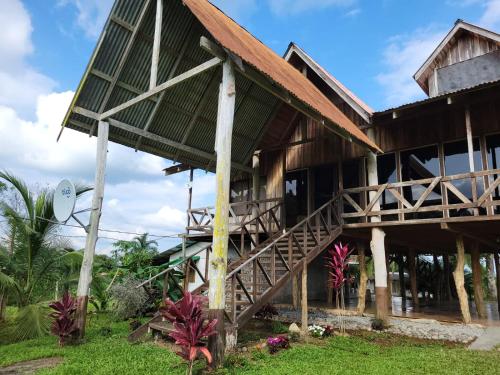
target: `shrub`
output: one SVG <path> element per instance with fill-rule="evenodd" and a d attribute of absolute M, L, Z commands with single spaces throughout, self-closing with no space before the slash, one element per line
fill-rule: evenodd
<path fill-rule="evenodd" d="M 272 319 L 273 317 L 278 315 L 278 311 L 277 310 L 273 305 L 268 303 L 269 304 L 264 305 L 254 316 L 260 319 Z"/>
<path fill-rule="evenodd" d="M 333 327 L 331 325 L 327 325 L 322 328 L 324 328 L 323 337 L 329 337 L 333 335 Z"/>
<path fill-rule="evenodd" d="M 54 319 L 51 328 L 51 332 L 55 335 L 59 337 L 59 345 L 64 346 L 68 340 L 77 329 L 75 323 L 76 304 L 74 299 L 66 292 L 61 299 L 48 305 L 55 311 L 49 315 Z"/>
<path fill-rule="evenodd" d="M 325 331 L 325 329 L 324 328 L 318 325 L 312 325 L 308 327 L 308 330 L 311 335 L 312 336 L 316 338 L 322 338 Z"/>
<path fill-rule="evenodd" d="M 273 320 L 271 329 L 273 334 L 280 334 L 287 333 L 288 331 L 288 327 L 287 327 L 282 323 L 278 321 L 274 321 Z"/>
<path fill-rule="evenodd" d="M 173 324 L 175 330 L 168 335 L 173 338 L 176 344 L 181 346 L 181 351 L 176 353 L 188 363 L 188 374 L 192 374 L 192 370 L 194 361 L 200 353 L 204 355 L 208 363 L 212 363 L 212 356 L 202 339 L 217 333 L 214 328 L 217 323 L 216 318 L 204 324 L 204 319 L 202 315 L 202 305 L 205 297 L 198 296 L 194 296 L 189 292 L 184 292 L 183 298 L 176 303 L 168 299 L 165 302 L 166 306 L 160 309 L 163 316 Z"/>
<path fill-rule="evenodd" d="M 381 331 L 387 328 L 386 323 L 381 319 L 376 318 L 371 320 L 371 327 L 372 329 L 377 331 Z"/>
<path fill-rule="evenodd" d="M 141 282 L 130 276 L 125 278 L 120 284 L 116 284 L 111 288 L 110 292 L 115 302 L 115 309 L 114 313 L 118 320 L 126 320 L 137 316 L 140 312 L 146 302 L 148 297 L 143 288 L 136 288 Z"/>
<path fill-rule="evenodd" d="M 269 337 L 267 340 L 267 344 L 269 351 L 270 354 L 274 354 L 278 352 L 279 350 L 283 349 L 287 349 L 290 347 L 288 338 L 283 336 L 280 336 L 276 337 Z"/>

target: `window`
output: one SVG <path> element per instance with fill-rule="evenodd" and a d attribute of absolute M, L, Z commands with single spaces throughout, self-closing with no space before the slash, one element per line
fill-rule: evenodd
<path fill-rule="evenodd" d="M 241 180 L 239 181 L 235 181 L 231 183 L 230 196 L 230 203 L 236 203 L 245 202 L 250 200 L 250 186 L 249 188 L 250 180 Z M 235 215 L 244 215 L 247 211 L 246 205 L 237 205 L 233 207 Z"/>
<path fill-rule="evenodd" d="M 392 183 L 398 182 L 397 181 L 396 158 L 394 152 L 393 153 L 381 155 L 377 157 L 377 166 L 378 180 L 379 184 Z M 382 194 L 379 200 L 381 210 L 397 209 L 398 207 L 397 200 L 391 192 L 385 190 Z M 383 221 L 386 220 L 397 220 L 397 215 L 382 215 L 381 217 Z"/>

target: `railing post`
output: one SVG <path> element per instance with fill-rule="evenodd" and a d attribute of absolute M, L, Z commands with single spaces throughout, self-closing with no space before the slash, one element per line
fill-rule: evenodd
<path fill-rule="evenodd" d="M 256 258 L 253 262 L 253 292 L 252 290 L 253 296 L 253 302 L 256 303 L 257 299 L 257 260 Z"/>
<path fill-rule="evenodd" d="M 315 216 L 315 222 L 317 233 L 317 237 L 318 243 L 321 243 L 321 236 L 320 219 L 320 215 L 321 211 L 319 211 Z"/>
<path fill-rule="evenodd" d="M 276 245 L 273 245 L 271 253 L 271 260 L 270 258 L 271 265 L 270 263 L 271 271 L 271 278 L 273 285 L 276 283 L 276 271 L 275 267 L 276 253 Z"/>
<path fill-rule="evenodd" d="M 237 312 L 236 307 L 236 274 L 233 274 L 231 278 L 231 302 L 232 306 L 231 306 L 233 325 L 236 321 Z"/>

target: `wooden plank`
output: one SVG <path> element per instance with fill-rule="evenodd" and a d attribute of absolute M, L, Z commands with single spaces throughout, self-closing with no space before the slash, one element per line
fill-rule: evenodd
<path fill-rule="evenodd" d="M 155 23 L 154 36 L 151 67 L 150 82 L 149 89 L 152 90 L 157 86 L 158 70 L 160 51 L 161 38 L 163 15 L 163 0 L 156 0 L 156 8 Z"/>
<path fill-rule="evenodd" d="M 477 201 L 478 206 L 482 206 L 484 202 L 488 199 L 493 192 L 500 184 L 500 176 L 494 180 L 494 181 L 481 196 Z"/>
<path fill-rule="evenodd" d="M 471 201 L 462 193 L 452 184 L 449 182 L 444 182 L 445 187 L 449 190 L 458 198 L 463 202 L 466 203 L 471 203 Z"/>
<path fill-rule="evenodd" d="M 370 197 L 370 202 L 362 213 L 366 214 L 377 204 L 380 197 L 385 190 L 387 186 L 387 184 L 385 184 L 380 186 L 375 195 Z"/>
<path fill-rule="evenodd" d="M 387 189 L 398 201 L 399 202 L 407 208 L 409 209 L 413 209 L 413 206 L 401 195 L 397 189 Z M 405 220 L 400 217 L 399 221 L 400 220 Z M 403 209 L 401 208 L 400 208 L 398 209 Z M 403 217 L 404 219 L 404 216 Z"/>
<path fill-rule="evenodd" d="M 434 189 L 436 185 L 440 182 L 441 178 L 442 177 L 435 177 L 433 181 L 427 188 L 423 193 L 419 199 L 416 203 L 414 207 L 414 211 L 418 211 L 420 207 L 424 202 L 426 199 Z"/>
<path fill-rule="evenodd" d="M 199 65 L 173 78 L 138 96 L 107 111 L 103 113 L 99 116 L 99 120 L 104 120 L 128 108 L 149 98 L 175 86 L 185 81 L 216 67 L 223 61 L 216 57 Z"/>
<path fill-rule="evenodd" d="M 342 195 L 347 201 L 356 211 L 360 213 L 364 213 L 364 210 L 350 197 L 348 193 L 343 193 Z"/>

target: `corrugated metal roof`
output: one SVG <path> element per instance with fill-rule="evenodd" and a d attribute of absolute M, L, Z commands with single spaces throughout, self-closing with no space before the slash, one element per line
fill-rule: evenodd
<path fill-rule="evenodd" d="M 206 1 L 186 1 L 184 6 L 181 0 L 164 1 L 160 58 L 158 72 L 158 84 L 210 60 L 212 56 L 200 47 L 200 37 L 212 34 L 221 43 L 251 65 L 258 64 L 257 69 L 290 91 L 301 100 L 350 133 L 354 137 L 376 148 L 357 128 L 306 79 L 282 59 Z M 63 126 L 87 133 L 96 126 L 97 120 L 86 117 L 79 107 L 98 114 L 115 107 L 147 91 L 149 86 L 155 17 L 155 0 L 116 0 L 97 46 L 76 93 Z M 214 68 L 169 89 L 159 98 L 153 97 L 130 107 L 111 117 L 139 129 L 144 129 L 150 118 L 150 124 L 147 130 L 151 133 L 196 149 L 201 152 L 188 152 L 155 140 L 143 138 L 140 144 L 138 135 L 111 125 L 109 140 L 131 147 L 137 147 L 143 151 L 201 168 L 214 169 L 214 144 L 218 97 L 218 84 L 221 74 L 221 68 Z M 232 148 L 232 162 L 246 165 L 270 117 L 280 100 L 241 74 L 237 74 L 236 107 Z M 197 109 L 201 113 L 192 127 L 188 127 Z M 223 23 L 224 27 L 206 30 L 207 24 L 212 28 L 219 23 Z M 238 39 L 248 44 L 237 47 L 233 45 Z M 287 73 L 276 74 L 286 67 Z M 209 13 L 200 15 L 204 9 Z M 257 61 L 252 55 L 260 56 Z"/>
<path fill-rule="evenodd" d="M 404 109 L 418 106 L 442 100 L 454 95 L 461 94 L 467 94 L 465 93 L 476 91 L 490 87 L 500 84 L 500 78 L 499 80 L 495 80 L 481 83 L 470 87 L 457 89 L 457 90 L 445 93 L 438 96 L 427 98 L 421 100 L 400 105 L 401 106 L 386 109 L 374 113 L 375 115 L 379 115 L 388 113 Z"/>
<path fill-rule="evenodd" d="M 315 110 L 337 126 L 345 130 L 358 140 L 374 149 L 380 148 L 373 142 L 354 124 L 304 76 L 282 58 L 217 8 L 206 0 L 184 0 L 184 2 L 215 39 L 223 46 L 262 73 L 266 75 L 301 101 Z"/>

